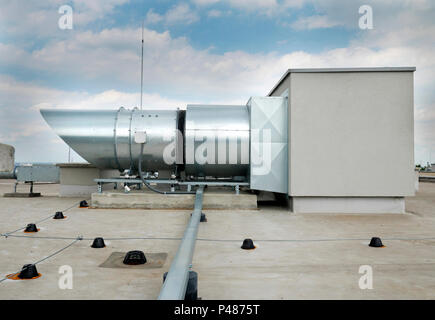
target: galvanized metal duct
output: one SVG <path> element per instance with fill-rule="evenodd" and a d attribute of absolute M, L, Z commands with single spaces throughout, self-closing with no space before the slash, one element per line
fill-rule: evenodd
<path fill-rule="evenodd" d="M 187 111 L 173 110 L 128 110 L 121 108 L 117 111 L 95 110 L 40 110 L 41 114 L 47 122 L 62 139 L 73 149 L 86 160 L 100 168 L 138 171 L 137 165 L 140 153 L 140 144 L 134 141 L 135 132 L 146 132 L 146 140 L 143 156 L 143 166 L 146 171 L 168 170 L 175 172 L 176 164 L 185 163 L 186 175 L 195 176 L 233 177 L 238 176 L 246 177 L 249 173 L 249 144 L 250 134 L 249 113 L 246 106 L 220 106 L 199 105 L 187 107 Z M 209 149 L 205 152 L 201 151 L 205 144 Z M 201 161 L 203 157 L 207 158 L 206 162 Z"/>
<path fill-rule="evenodd" d="M 216 176 L 220 177 L 247 176 L 249 173 L 249 160 L 250 132 L 249 113 L 246 106 L 188 105 L 186 113 L 185 144 L 186 166 L 186 174 L 197 176 Z M 206 154 L 202 155 L 202 146 L 207 148 Z M 201 155 L 208 161 L 206 163 L 202 163 Z"/>
<path fill-rule="evenodd" d="M 172 169 L 175 165 L 166 163 L 163 158 L 164 152 L 170 141 L 175 140 L 177 125 L 177 110 L 128 110 L 121 108 L 117 111 L 95 110 L 40 110 L 41 114 L 47 122 L 62 139 L 84 159 L 100 168 L 107 169 L 118 169 L 122 171 L 126 169 L 136 170 L 140 152 L 140 145 L 134 142 L 134 132 L 139 131 L 146 131 L 147 141 L 143 156 L 143 164 L 146 169 L 156 171 L 164 169 Z"/>

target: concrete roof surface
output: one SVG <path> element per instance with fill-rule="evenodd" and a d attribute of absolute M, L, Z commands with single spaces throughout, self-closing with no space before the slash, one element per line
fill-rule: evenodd
<path fill-rule="evenodd" d="M 418 195 L 406 199 L 407 214 L 294 214 L 282 207 L 271 205 L 261 205 L 259 210 L 203 210 L 209 221 L 200 225 L 193 262 L 193 270 L 199 273 L 198 295 L 205 299 L 435 299 L 435 183 L 421 183 Z M 12 234 L 25 237 L 0 237 L 0 277 L 19 271 L 24 264 L 35 262 L 70 244 L 79 234 L 85 238 L 36 266 L 43 277 L 32 280 L 7 280 L 0 283 L 0 299 L 156 299 L 160 291 L 163 273 L 168 270 L 177 248 L 192 210 L 80 209 L 76 205 L 81 198 L 57 198 L 59 185 L 37 185 L 34 190 L 43 194 L 41 198 L 21 199 L 0 197 L 0 233 L 9 232 L 73 206 L 63 213 L 68 217 L 64 220 L 49 219 L 37 224 L 40 231 L 34 235 L 19 231 Z M 149 253 L 167 252 L 168 256 L 162 268 L 148 269 L 102 268 L 98 266 L 113 252 L 124 252 L 137 249 Z M 373 290 L 361 290 L 358 285 L 360 265 L 370 265 L 373 269 Z M 60 290 L 59 285 L 59 268 L 64 265 L 72 266 L 73 273 L 73 289 Z M 106 249 L 90 249 L 91 239 L 100 236 L 106 238 L 125 238 L 146 237 L 175 239 L 106 240 Z M 381 237 L 386 248 L 372 248 L 367 245 L 372 235 Z M 257 248 L 249 251 L 240 250 L 243 238 L 253 238 Z M 11 192 L 13 180 L 0 180 L 0 193 Z M 51 237 L 63 237 L 72 239 L 51 239 Z M 19 191 L 29 187 L 19 186 Z"/>

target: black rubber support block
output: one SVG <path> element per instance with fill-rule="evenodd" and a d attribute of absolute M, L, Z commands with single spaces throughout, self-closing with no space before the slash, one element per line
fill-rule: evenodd
<path fill-rule="evenodd" d="M 252 239 L 244 239 L 243 243 L 241 247 L 241 248 L 246 250 L 251 249 L 255 249 L 255 247 Z"/>
<path fill-rule="evenodd" d="M 131 265 L 136 265 L 145 264 L 147 261 L 145 255 L 142 251 L 136 250 L 132 251 L 128 251 L 123 261 L 124 264 Z"/>
<path fill-rule="evenodd" d="M 207 222 L 207 219 L 205 214 L 203 213 L 201 213 L 200 223 L 201 222 Z"/>
<path fill-rule="evenodd" d="M 38 230 L 36 226 L 36 224 L 30 223 L 32 224 L 28 224 L 25 229 L 25 232 L 38 232 Z"/>
<path fill-rule="evenodd" d="M 85 208 L 89 207 L 89 206 L 86 200 L 82 200 L 84 201 L 81 201 L 79 207 L 81 208 Z"/>
<path fill-rule="evenodd" d="M 53 218 L 54 219 L 63 219 L 65 218 L 63 214 L 64 213 L 59 211 L 57 212 L 56 212 Z"/>
<path fill-rule="evenodd" d="M 189 301 L 194 301 L 198 300 L 198 276 L 197 272 L 193 271 L 189 271 L 189 278 L 184 300 Z M 163 276 L 163 282 L 165 281 L 167 276 L 168 272 L 165 272 Z"/>
<path fill-rule="evenodd" d="M 96 238 L 95 238 L 91 246 L 93 248 L 103 248 L 105 247 L 105 243 L 103 238 L 102 237 L 98 237 Z"/>
<path fill-rule="evenodd" d="M 24 265 L 21 271 L 18 276 L 18 278 L 23 279 L 31 279 L 35 277 L 38 277 L 39 275 L 37 271 L 36 266 L 33 264 L 27 264 L 25 265 Z"/>
<path fill-rule="evenodd" d="M 384 246 L 381 239 L 378 237 L 372 237 L 369 245 L 371 247 L 384 247 Z"/>

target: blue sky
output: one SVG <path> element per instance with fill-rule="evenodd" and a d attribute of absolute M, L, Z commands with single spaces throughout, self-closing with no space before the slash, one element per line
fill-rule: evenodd
<path fill-rule="evenodd" d="M 178 1 L 98 0 L 90 1 L 78 0 L 14 1 L 0 0 L 0 142 L 15 145 L 17 161 L 66 161 L 68 148 L 50 129 L 41 118 L 38 111 L 41 107 L 104 108 L 117 109 L 120 105 L 131 108 L 139 104 L 141 22 L 145 20 L 144 87 L 144 100 L 147 107 L 182 107 L 189 103 L 245 103 L 250 95 L 265 95 L 288 68 L 314 67 L 415 66 L 415 127 L 416 163 L 435 161 L 435 6 L 432 0 L 371 0 L 367 1 L 337 0 L 200 0 Z M 372 6 L 374 29 L 362 30 L 358 28 L 359 8 L 363 4 Z M 73 10 L 73 30 L 60 30 L 58 8 L 63 5 L 70 5 Z"/>

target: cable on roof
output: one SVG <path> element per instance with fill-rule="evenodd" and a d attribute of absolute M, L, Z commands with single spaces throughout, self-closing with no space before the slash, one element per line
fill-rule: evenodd
<path fill-rule="evenodd" d="M 344 241 L 367 241 L 372 238 L 326 238 L 324 239 L 255 239 L 256 242 L 321 242 Z M 113 241 L 126 240 L 180 240 L 183 238 L 175 237 L 120 237 L 108 238 L 104 237 L 105 240 Z M 15 235 L 10 235 L 10 237 L 22 238 L 37 239 L 60 240 L 72 240 L 77 238 L 69 237 L 45 236 L 37 236 Z M 416 241 L 431 240 L 435 240 L 435 237 L 407 238 L 395 238 L 397 237 L 387 238 L 383 237 L 384 240 L 393 241 Z M 201 238 L 197 238 L 197 241 L 212 242 L 239 242 L 244 239 L 223 239 Z M 90 241 L 95 239 L 94 237 L 90 238 L 81 237 L 81 240 L 88 240 Z"/>
<path fill-rule="evenodd" d="M 43 258 L 32 264 L 33 265 L 39 264 L 40 263 L 56 255 L 65 250 L 77 242 L 83 240 L 83 236 L 79 236 L 75 238 L 75 240 L 66 246 L 47 256 Z M 21 270 L 17 272 L 5 277 L 2 279 L 0 279 L 0 283 L 10 278 L 11 278 L 18 273 L 19 273 L 24 269 L 21 269 Z"/>
<path fill-rule="evenodd" d="M 20 228 L 13 231 L 4 233 L 5 234 L 0 234 L 0 236 L 2 236 L 6 237 L 6 238 L 12 234 L 24 229 L 28 226 L 27 225 L 25 226 Z M 35 222 L 34 224 L 38 224 L 49 219 L 53 218 L 56 215 L 54 214 L 53 214 L 48 217 L 42 219 Z M 65 212 L 75 207 L 79 202 L 75 202 L 74 204 L 66 209 L 63 210 L 63 212 Z"/>
<path fill-rule="evenodd" d="M 115 241 L 118 240 L 180 240 L 183 238 L 167 237 L 128 237 L 112 238 L 108 238 L 104 237 L 105 240 Z M 45 236 L 37 236 L 15 235 L 9 235 L 8 237 L 22 238 L 35 239 L 59 240 L 70 240 L 77 239 L 73 237 Z M 82 237 L 81 241 L 82 240 L 93 240 L 96 238 L 88 238 Z"/>

